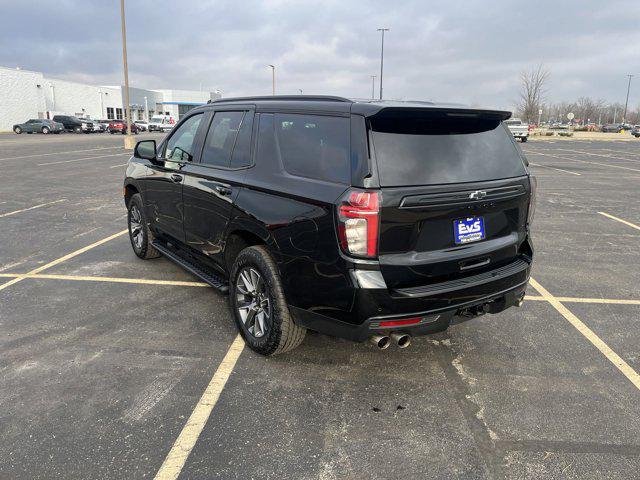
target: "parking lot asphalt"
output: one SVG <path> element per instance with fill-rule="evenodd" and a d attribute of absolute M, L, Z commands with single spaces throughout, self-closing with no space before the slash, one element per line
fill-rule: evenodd
<path fill-rule="evenodd" d="M 454 325 L 445 333 L 415 339 L 408 349 L 379 351 L 367 343 L 359 344 L 311 333 L 296 351 L 268 359 L 241 348 L 224 297 L 163 258 L 144 262 L 133 254 L 126 233 L 126 213 L 122 199 L 122 180 L 128 155 L 120 135 L 59 135 L 0 135 L 0 164 L 4 179 L 0 195 L 0 478 L 222 478 L 334 479 L 395 478 L 612 478 L 637 478 L 640 467 L 640 330 L 640 142 L 534 141 L 522 145 L 539 183 L 534 235 L 536 258 L 526 303 L 520 308 Z"/>

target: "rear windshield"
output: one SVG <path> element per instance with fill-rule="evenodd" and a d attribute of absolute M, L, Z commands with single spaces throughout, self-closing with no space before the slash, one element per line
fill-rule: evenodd
<path fill-rule="evenodd" d="M 370 118 L 371 137 L 377 160 L 380 185 L 387 186 L 428 185 L 471 182 L 517 177 L 526 174 L 524 165 L 510 134 L 498 119 L 491 119 L 437 112 L 410 114 L 404 112 L 396 114 L 377 115 Z"/>

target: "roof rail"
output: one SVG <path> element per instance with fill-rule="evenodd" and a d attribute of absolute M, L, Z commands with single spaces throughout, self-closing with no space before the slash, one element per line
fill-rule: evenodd
<path fill-rule="evenodd" d="M 214 104 L 227 102 L 248 101 L 319 101 L 334 102 L 353 103 L 353 101 L 343 97 L 333 96 L 326 96 L 318 95 L 320 96 L 302 95 L 276 95 L 274 96 L 262 96 L 240 97 L 234 97 L 215 99 L 208 102 Z"/>

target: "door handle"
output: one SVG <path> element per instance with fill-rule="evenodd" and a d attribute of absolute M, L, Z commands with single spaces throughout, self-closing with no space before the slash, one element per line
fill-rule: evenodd
<path fill-rule="evenodd" d="M 226 196 L 231 194 L 232 192 L 233 191 L 229 188 L 221 185 L 214 187 L 214 190 L 221 195 Z"/>
<path fill-rule="evenodd" d="M 183 178 L 182 175 L 176 174 L 175 173 L 171 175 L 171 180 L 176 183 L 177 183 L 181 182 Z"/>

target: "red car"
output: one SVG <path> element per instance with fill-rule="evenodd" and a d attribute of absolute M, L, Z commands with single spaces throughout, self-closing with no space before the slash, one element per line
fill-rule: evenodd
<path fill-rule="evenodd" d="M 112 120 L 109 124 L 108 129 L 111 134 L 119 133 L 126 134 L 127 130 L 127 125 L 125 121 L 121 120 Z M 134 122 L 131 125 L 131 133 L 138 134 L 139 130 L 138 126 Z"/>

